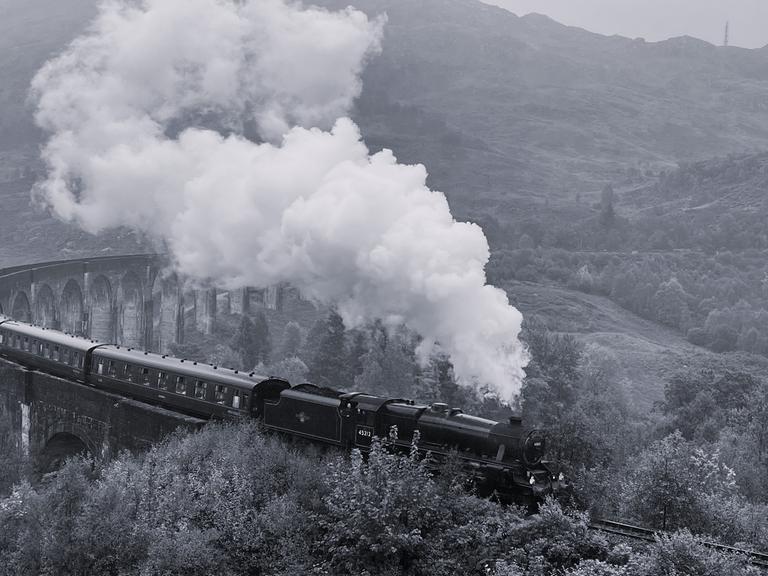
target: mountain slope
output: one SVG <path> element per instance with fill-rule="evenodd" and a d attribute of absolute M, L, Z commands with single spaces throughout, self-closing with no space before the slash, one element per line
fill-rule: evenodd
<path fill-rule="evenodd" d="M 404 159 L 425 161 L 436 182 L 465 210 L 471 213 L 483 208 L 508 216 L 533 198 L 570 199 L 573 193 L 599 190 L 606 181 L 621 179 L 630 168 L 664 168 L 683 160 L 768 148 L 768 52 L 718 47 L 690 38 L 678 38 L 656 44 L 598 35 L 561 25 L 545 17 L 532 15 L 520 18 L 504 10 L 469 0 L 357 0 L 355 4 L 371 14 L 387 13 L 388 21 L 382 54 L 366 70 L 360 118 L 368 136 L 379 142 L 391 142 Z M 417 122 L 398 122 L 376 113 L 381 109 L 394 116 L 387 104 L 405 105 L 411 117 L 420 112 L 432 116 L 433 124 L 445 123 L 440 139 Z M 325 4 L 340 6 L 342 1 L 329 0 Z"/>

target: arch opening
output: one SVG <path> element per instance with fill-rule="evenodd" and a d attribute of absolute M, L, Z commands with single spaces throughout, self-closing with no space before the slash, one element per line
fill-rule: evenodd
<path fill-rule="evenodd" d="M 15 295 L 11 309 L 11 317 L 17 320 L 28 323 L 32 321 L 31 314 L 31 309 L 28 297 L 25 292 L 19 292 Z"/>
<path fill-rule="evenodd" d="M 81 457 L 92 456 L 85 443 L 82 439 L 74 434 L 66 432 L 55 433 L 47 442 L 38 457 L 38 469 L 41 474 L 49 473 L 57 470 L 61 468 L 67 459 Z"/>

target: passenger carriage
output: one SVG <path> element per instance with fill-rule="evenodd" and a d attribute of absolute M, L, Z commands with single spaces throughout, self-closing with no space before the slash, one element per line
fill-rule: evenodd
<path fill-rule="evenodd" d="M 0 356 L 10 360 L 34 367 L 52 374 L 80 382 L 85 382 L 89 356 L 91 352 L 102 344 L 96 341 L 4 318 L 0 318 Z"/>
<path fill-rule="evenodd" d="M 93 351 L 91 358 L 90 375 L 94 385 L 152 403 L 167 406 L 191 415 L 207 418 L 236 418 L 254 414 L 258 409 L 259 403 L 254 393 L 258 384 L 264 382 L 264 388 L 289 386 L 283 381 L 258 375 L 253 372 L 244 372 L 193 361 L 111 345 L 102 345 Z"/>

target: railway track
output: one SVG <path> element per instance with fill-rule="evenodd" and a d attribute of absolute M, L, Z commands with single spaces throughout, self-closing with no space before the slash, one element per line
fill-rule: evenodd
<path fill-rule="evenodd" d="M 653 542 L 657 536 L 664 533 L 664 532 L 608 520 L 598 519 L 600 520 L 593 520 L 589 525 L 590 529 L 621 536 L 632 539 Z M 739 554 L 748 557 L 752 565 L 757 566 L 764 569 L 768 569 L 768 554 L 749 551 L 731 546 L 706 541 L 702 541 L 702 544 L 709 548 L 723 552 Z"/>

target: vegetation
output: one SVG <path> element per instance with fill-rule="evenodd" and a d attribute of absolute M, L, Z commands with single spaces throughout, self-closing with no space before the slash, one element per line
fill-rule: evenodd
<path fill-rule="evenodd" d="M 333 453 L 323 455 L 290 447 L 279 439 L 263 435 L 253 423 L 236 426 L 211 426 L 189 437 L 173 437 L 140 456 L 123 455 L 104 468 L 87 461 L 70 461 L 47 483 L 35 488 L 23 482 L 0 505 L 0 574 L 223 574 L 446 575 L 472 573 L 479 561 L 490 558 L 498 561 L 497 574 L 538 575 L 564 573 L 574 576 L 601 574 L 642 575 L 670 574 L 670 568 L 690 562 L 704 570 L 696 574 L 754 574 L 740 558 L 711 553 L 687 532 L 671 535 L 648 547 L 632 550 L 588 530 L 586 515 L 566 512 L 553 500 L 544 504 L 537 515 L 526 517 L 513 508 L 504 508 L 468 494 L 460 487 L 461 477 L 448 473 L 433 478 L 416 456 L 394 456 L 378 441 L 367 459 Z"/>

